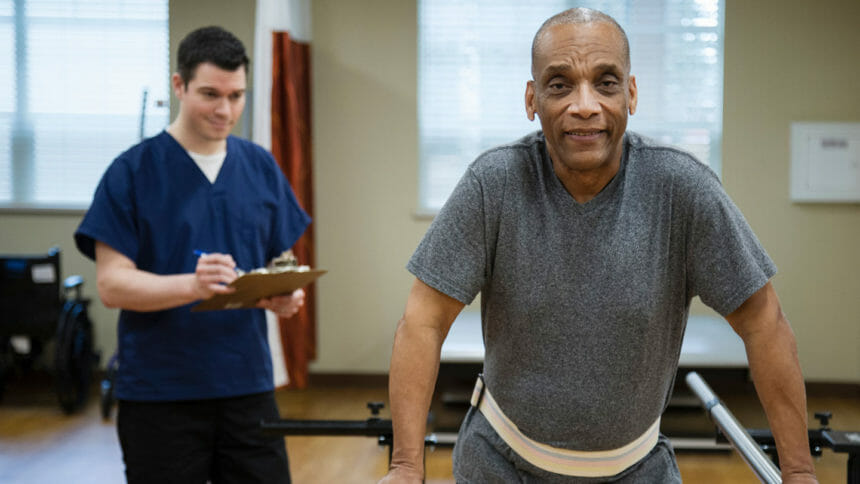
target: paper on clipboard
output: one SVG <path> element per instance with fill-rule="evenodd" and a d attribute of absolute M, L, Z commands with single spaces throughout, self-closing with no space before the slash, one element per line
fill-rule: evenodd
<path fill-rule="evenodd" d="M 192 307 L 191 311 L 205 311 L 230 309 L 253 308 L 259 299 L 292 292 L 309 284 L 328 271 L 324 270 L 288 271 L 269 273 L 246 273 L 235 280 L 228 286 L 235 287 L 235 291 L 229 294 L 217 294 L 208 299 L 204 300 Z"/>

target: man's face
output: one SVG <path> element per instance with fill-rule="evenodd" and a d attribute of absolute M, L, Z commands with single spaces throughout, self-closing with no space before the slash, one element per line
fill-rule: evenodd
<path fill-rule="evenodd" d="M 533 81 L 528 82 L 526 94 L 526 106 L 529 119 L 533 120 L 536 113 L 539 118 L 556 174 L 561 177 L 574 175 L 578 173 L 617 170 L 621 159 L 623 137 L 627 123 L 627 115 L 635 112 L 637 91 L 634 77 L 630 76 L 621 35 L 613 25 L 602 22 L 559 25 L 550 28 L 538 43 L 533 62 Z"/>
<path fill-rule="evenodd" d="M 175 94 L 181 103 L 179 115 L 189 134 L 195 137 L 198 142 L 220 141 L 226 139 L 235 124 L 241 116 L 245 103 L 246 77 L 245 69 L 241 67 L 234 71 L 224 70 L 211 63 L 202 63 L 196 69 L 192 78 L 186 85 L 178 74 L 174 74 L 172 81 Z"/>

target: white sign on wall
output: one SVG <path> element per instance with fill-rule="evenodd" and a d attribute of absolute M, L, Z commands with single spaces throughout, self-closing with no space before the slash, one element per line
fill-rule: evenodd
<path fill-rule="evenodd" d="M 808 122 L 799 122 L 791 124 L 791 199 L 796 202 L 860 202 L 860 123 Z"/>

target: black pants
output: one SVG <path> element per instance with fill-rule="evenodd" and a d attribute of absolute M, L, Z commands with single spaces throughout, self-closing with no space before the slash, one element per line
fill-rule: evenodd
<path fill-rule="evenodd" d="M 120 401 L 117 420 L 118 433 L 123 453 L 128 483 L 211 483 L 291 483 L 284 439 L 277 435 L 265 435 L 259 430 L 260 420 L 278 419 L 279 415 L 273 392 L 231 398 L 172 402 L 142 402 Z"/>

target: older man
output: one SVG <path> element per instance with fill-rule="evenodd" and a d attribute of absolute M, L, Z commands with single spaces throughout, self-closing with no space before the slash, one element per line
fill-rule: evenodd
<path fill-rule="evenodd" d="M 548 19 L 535 35 L 532 52 L 532 76 L 525 93 L 527 116 L 540 118 L 541 131 L 483 154 L 471 165 L 407 264 L 416 278 L 396 333 L 390 373 L 390 393 L 395 435 L 392 467 L 385 482 L 419 482 L 423 473 L 422 456 L 426 417 L 438 368 L 441 344 L 458 312 L 480 292 L 486 353 L 483 376 L 478 382 L 454 452 L 454 472 L 457 482 L 681 482 L 672 448 L 658 427 L 670 395 L 690 302 L 695 295 L 726 317 L 746 345 L 752 375 L 776 438 L 785 482 L 816 482 L 807 444 L 805 394 L 793 336 L 769 280 L 777 270 L 712 172 L 688 154 L 626 131 L 627 117 L 636 111 L 637 86 L 631 74 L 627 36 L 613 18 L 589 9 L 571 9 Z"/>

